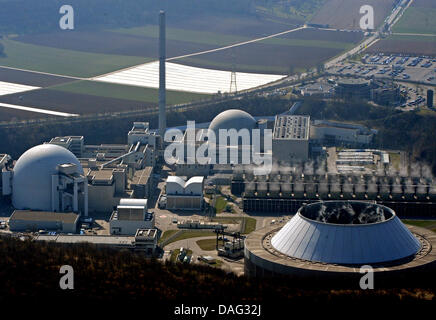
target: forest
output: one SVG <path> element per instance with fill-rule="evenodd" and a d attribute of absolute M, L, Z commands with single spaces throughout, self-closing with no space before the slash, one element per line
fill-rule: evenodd
<path fill-rule="evenodd" d="M 17 299 L 22 303 L 29 301 L 54 304 L 59 301 L 73 306 L 77 302 L 128 301 L 150 311 L 160 305 L 167 307 L 177 302 L 214 303 L 262 303 L 267 305 L 270 301 L 276 309 L 282 305 L 285 309 L 291 304 L 322 302 L 331 304 L 372 303 L 383 303 L 414 302 L 435 297 L 435 279 L 424 272 L 408 279 L 397 277 L 391 284 L 378 282 L 375 290 L 361 290 L 358 283 L 335 283 L 315 278 L 303 281 L 289 278 L 251 279 L 206 266 L 163 263 L 126 250 L 118 250 L 95 246 L 88 244 L 62 245 L 46 242 L 36 242 L 1 236 L 0 243 L 0 302 L 6 303 Z M 59 272 L 61 265 L 70 265 L 74 271 L 74 290 L 61 290 L 59 286 L 61 276 Z"/>

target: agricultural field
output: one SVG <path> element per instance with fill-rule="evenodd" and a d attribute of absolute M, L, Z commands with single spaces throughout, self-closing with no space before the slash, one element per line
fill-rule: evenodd
<path fill-rule="evenodd" d="M 329 27 L 337 29 L 354 30 L 360 30 L 360 7 L 364 5 L 370 5 L 374 7 L 375 21 L 375 26 L 380 26 L 393 8 L 395 0 L 327 0 L 326 2 L 314 16 L 310 22 L 314 24 L 318 24 L 329 25 Z"/>
<path fill-rule="evenodd" d="M 226 92 L 230 91 L 231 72 L 227 71 L 199 68 L 168 62 L 166 68 L 167 81 L 166 86 L 168 90 L 199 93 L 204 94 L 214 94 L 218 92 Z M 105 82 L 136 86 L 140 86 L 157 89 L 159 86 L 159 62 L 154 62 L 126 70 L 95 78 L 96 80 Z M 280 79 L 284 77 L 283 75 L 255 74 L 251 73 L 237 73 L 236 76 L 238 85 L 237 86 L 239 91 L 257 87 Z M 200 96 L 192 95 L 192 97 L 200 98 L 208 96 Z M 180 102 L 188 102 L 186 101 L 177 101 Z"/>
<path fill-rule="evenodd" d="M 0 66 L 11 67 L 60 75 L 78 77 L 90 77 L 114 71 L 120 69 L 147 62 L 151 60 L 141 57 L 135 57 L 106 54 L 100 54 L 85 52 L 61 49 L 31 44 L 3 38 L 0 42 L 5 48 L 5 57 L 0 57 Z"/>
<path fill-rule="evenodd" d="M 0 41 L 4 48 L 5 56 L 0 58 L 0 81 L 42 89 L 1 96 L 0 102 L 77 114 L 83 114 L 143 109 L 157 105 L 158 74 L 156 61 L 158 54 L 158 29 L 155 20 L 144 26 L 121 27 L 116 24 L 103 28 L 81 28 L 67 32 L 40 32 L 4 36 Z M 210 15 L 197 14 L 188 19 L 174 19 L 168 13 L 167 28 L 167 57 L 175 59 L 168 63 L 167 74 L 168 104 L 178 104 L 208 98 L 217 91 L 226 92 L 230 90 L 231 70 L 237 71 L 237 87 L 239 91 L 275 81 L 292 72 L 304 72 L 352 47 L 362 40 L 362 33 L 325 31 L 310 28 L 221 51 L 182 58 L 178 57 L 247 41 L 294 29 L 299 26 L 324 4 L 325 0 L 314 0 L 304 4 L 285 1 L 277 5 L 273 11 L 242 15 Z M 8 113 L 17 114 L 19 118 L 30 113 L 8 109 Z M 1 68 L 1 66 L 23 69 L 22 71 Z M 44 117 L 48 115 L 34 113 L 35 117 Z M 0 120 L 10 118 L 10 115 L 0 116 Z M 48 74 L 24 71 L 31 70 Z"/>
<path fill-rule="evenodd" d="M 403 16 L 393 28 L 393 33 L 425 34 L 436 34 L 436 22 L 434 18 L 436 15 L 436 2 L 429 0 L 415 0 L 412 4 L 406 11 Z"/>
<path fill-rule="evenodd" d="M 75 80 L 74 78 L 62 77 L 43 74 L 39 73 L 17 70 L 5 68 L 0 67 L 0 81 L 8 82 L 18 84 L 37 87 L 46 87 L 60 84 L 70 82 Z"/>
<path fill-rule="evenodd" d="M 83 94 L 101 97 L 136 101 L 157 105 L 158 103 L 158 90 L 150 88 L 146 88 L 134 86 L 130 86 L 94 81 L 78 81 L 57 86 L 49 88 L 52 90 L 68 93 Z M 171 105 L 184 103 L 208 98 L 211 96 L 179 91 L 175 91 L 167 90 L 167 103 Z"/>
<path fill-rule="evenodd" d="M 290 33 L 276 38 L 272 38 L 234 48 L 230 51 L 228 50 L 204 54 L 199 56 L 190 57 L 174 60 L 175 62 L 197 67 L 230 70 L 234 63 L 237 71 L 244 72 L 250 72 L 280 74 L 287 74 L 291 70 L 303 72 L 308 68 L 313 67 L 327 60 L 352 47 L 363 39 L 363 33 L 329 31 L 319 30 L 309 28 Z"/>
<path fill-rule="evenodd" d="M 371 53 L 376 53 L 380 52 L 398 54 L 423 55 L 436 56 L 436 36 L 412 36 L 394 35 L 379 41 L 368 49 L 366 52 Z"/>
<path fill-rule="evenodd" d="M 91 95 L 74 93 L 50 89 L 41 89 L 37 90 L 3 96 L 0 97 L 0 103 L 5 103 L 14 105 L 31 107 L 75 114 L 89 114 L 114 112 L 146 109 L 153 106 L 153 104 L 130 100 L 110 98 Z M 33 113 L 33 118 L 42 118 L 48 116 L 40 113 Z M 7 117 L 3 117 L 4 108 L 0 108 L 0 121 L 5 121 Z M 18 115 L 22 115 L 21 111 Z M 8 110 L 9 113 L 13 111 Z M 21 119 L 21 117 L 16 118 Z"/>
<path fill-rule="evenodd" d="M 23 120 L 38 119 L 50 117 L 46 114 L 31 112 L 26 111 L 0 107 L 0 122 L 20 121 Z"/>

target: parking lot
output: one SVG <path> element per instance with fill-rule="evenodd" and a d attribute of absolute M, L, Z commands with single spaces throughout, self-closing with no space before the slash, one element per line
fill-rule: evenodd
<path fill-rule="evenodd" d="M 398 55 L 387 55 L 379 53 L 371 55 L 368 54 L 362 57 L 361 62 L 347 62 L 341 63 L 332 67 L 328 70 L 332 75 L 342 76 L 361 77 L 367 79 L 376 79 L 393 80 L 402 83 L 401 89 L 403 94 L 407 93 L 408 99 L 406 103 L 400 107 L 410 110 L 426 104 L 426 99 L 424 90 L 420 90 L 419 85 L 431 87 L 436 86 L 436 58 L 425 56 L 418 57 Z"/>

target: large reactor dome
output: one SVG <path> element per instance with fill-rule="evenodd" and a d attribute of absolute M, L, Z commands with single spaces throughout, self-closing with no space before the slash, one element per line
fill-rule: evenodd
<path fill-rule="evenodd" d="M 77 165 L 77 173 L 83 175 L 83 169 L 80 163 L 73 153 L 62 147 L 50 144 L 45 144 L 34 147 L 23 153 L 14 166 L 12 202 L 13 206 L 17 209 L 27 209 L 34 210 L 51 211 L 52 175 L 57 172 L 56 167 L 61 164 L 71 163 Z"/>
<path fill-rule="evenodd" d="M 399 260 L 415 255 L 420 249 L 420 243 L 400 220 L 391 209 L 379 205 L 362 202 L 354 202 L 329 201 L 316 203 L 302 207 L 294 217 L 276 234 L 271 239 L 272 246 L 278 251 L 290 257 L 316 262 L 340 264 L 372 264 Z"/>
<path fill-rule="evenodd" d="M 218 130 L 223 129 L 227 130 L 232 129 L 240 130 L 245 129 L 251 130 L 256 128 L 256 120 L 248 113 L 244 111 L 235 109 L 231 109 L 223 112 L 219 114 L 214 118 L 210 124 L 209 129 L 214 131 L 218 135 Z"/>

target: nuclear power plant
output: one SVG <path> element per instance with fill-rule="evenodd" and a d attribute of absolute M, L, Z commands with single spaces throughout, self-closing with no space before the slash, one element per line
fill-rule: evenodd
<path fill-rule="evenodd" d="M 159 13 L 159 115 L 158 128 L 150 128 L 149 122 L 134 122 L 123 144 L 85 144 L 85 136 L 67 136 L 55 137 L 24 152 L 16 161 L 8 153 L 0 154 L 0 202 L 10 213 L 8 234 L 23 233 L 33 235 L 35 240 L 69 243 L 87 242 L 155 254 L 159 236 L 166 231 L 173 233 L 160 243 L 162 248 L 179 235 L 180 228 L 210 228 L 212 219 L 224 210 L 238 214 L 237 219 L 225 215 L 224 221 L 241 219 L 240 230 L 226 234 L 237 237 L 237 246 L 224 245 L 235 258 L 244 255 L 244 273 L 249 276 L 276 276 L 354 278 L 359 272 L 358 266 L 371 265 L 380 276 L 415 273 L 436 266 L 436 236 L 430 231 L 416 227 L 406 227 L 398 217 L 427 218 L 436 217 L 436 180 L 428 166 L 410 161 L 405 151 L 376 149 L 374 140 L 379 131 L 361 125 L 318 119 L 297 112 L 301 102 L 294 103 L 286 112 L 255 117 L 243 110 L 229 109 L 215 115 L 211 122 L 203 123 L 192 129 L 187 126 L 166 128 L 166 77 L 165 11 Z M 367 83 L 343 82 L 341 94 L 348 95 L 357 90 L 361 96 L 369 94 Z M 265 219 L 244 235 L 247 219 L 254 214 Z M 236 141 L 235 145 L 209 140 L 210 132 L 220 137 L 222 130 L 229 135 L 223 138 Z M 252 160 L 257 157 L 271 160 L 266 171 L 259 172 L 259 165 Z M 183 151 L 181 156 L 165 157 L 168 145 Z M 266 218 L 292 216 L 289 221 L 268 224 Z M 206 161 L 196 161 L 196 155 L 204 148 L 208 149 Z M 181 133 L 168 142 L 164 138 L 170 130 Z M 218 223 L 222 241 L 228 227 Z M 204 221 L 177 221 L 191 215 Z M 250 151 L 249 163 L 242 163 L 246 150 Z M 225 163 L 211 161 L 216 152 Z M 88 232 L 97 218 L 99 227 Z M 254 149 L 255 137 L 263 142 Z M 219 200 L 224 208 L 218 209 Z"/>

